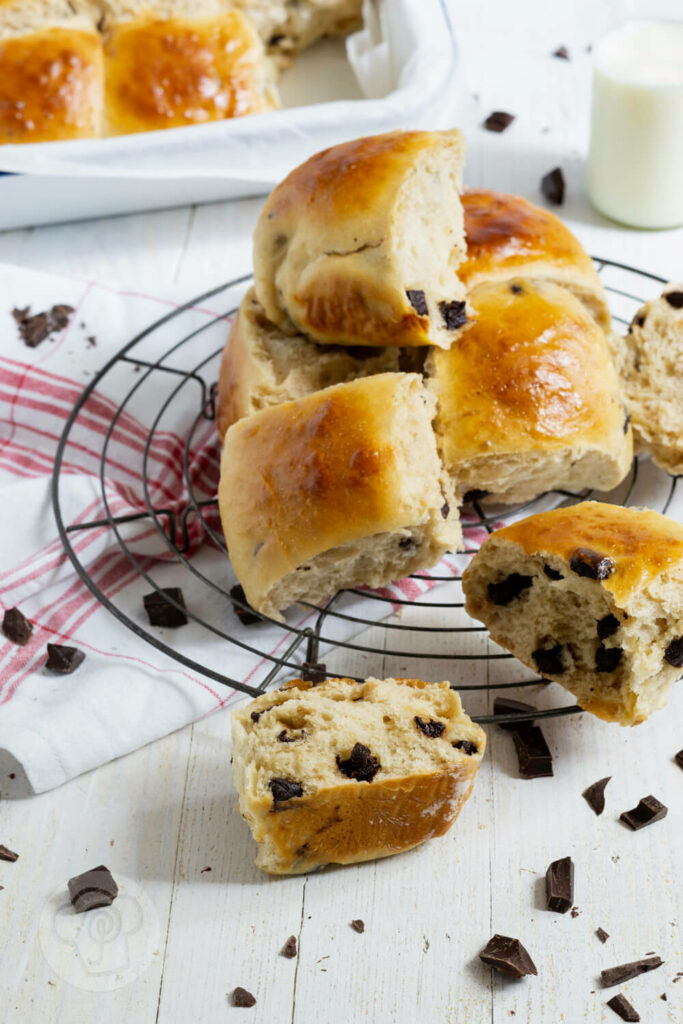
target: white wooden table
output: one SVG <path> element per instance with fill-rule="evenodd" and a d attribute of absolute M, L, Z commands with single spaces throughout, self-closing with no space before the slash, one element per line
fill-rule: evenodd
<path fill-rule="evenodd" d="M 650 1024 L 683 1021 L 683 962 L 680 924 L 683 913 L 683 774 L 672 758 L 683 745 L 683 685 L 667 710 L 639 729 L 626 731 L 582 715 L 543 726 L 555 758 L 555 779 L 520 780 L 509 734 L 489 728 L 489 749 L 472 798 L 449 835 L 403 857 L 291 879 L 270 879 L 252 867 L 253 845 L 237 811 L 229 773 L 228 712 L 223 712 L 39 797 L 18 797 L 13 779 L 0 778 L 0 843 L 11 839 L 21 858 L 0 868 L 0 1020 L 4 1023 L 190 1024 L 242 1019 L 268 1024 L 340 1024 L 347 1021 L 472 1024 L 513 1020 L 542 1024 L 616 1021 L 605 1000 L 622 989 Z M 484 0 L 476 5 L 451 2 L 463 59 L 462 100 L 452 118 L 469 136 L 468 182 L 522 193 L 537 200 L 540 175 L 559 164 L 565 169 L 569 192 L 563 214 L 590 251 L 683 280 L 683 231 L 633 233 L 601 219 L 588 205 L 582 183 L 589 96 L 589 43 L 626 15 L 680 15 L 680 0 L 578 0 L 567 6 L 533 0 Z M 174 283 L 183 299 L 250 267 L 250 234 L 263 199 L 1 234 L 0 259 L 46 269 L 154 287 Z M 73 946 L 55 914 L 70 874 L 102 862 L 123 882 L 118 914 Z M 506 981 L 478 962 L 477 953 L 495 931 L 522 939 L 538 966 L 538 978 Z M 578 917 L 543 910 L 543 876 L 550 861 L 569 854 L 576 861 Z M 653 952 L 667 961 L 661 969 L 608 992 L 599 987 L 599 970 Z M 630 835 L 617 816 L 650 792 L 670 806 L 666 821 Z M 611 774 L 605 813 L 597 819 L 580 796 L 587 784 Z M 332 670 L 383 673 L 382 659 L 347 655 L 327 659 Z M 510 110 L 518 119 L 503 136 L 482 132 L 479 122 L 493 109 Z M 233 1009 L 226 995 L 240 984 L 258 997 L 254 1010 Z M 442 672 L 457 683 L 477 681 L 472 673 L 446 661 Z M 277 954 L 290 933 L 299 938 L 299 960 L 286 960 Z M 570 63 L 549 56 L 560 43 L 570 48 Z M 364 935 L 355 934 L 348 923 L 359 916 L 367 922 Z M 611 934 L 604 947 L 593 934 L 599 925 Z M 481 697 L 466 702 L 474 713 L 487 705 Z"/>

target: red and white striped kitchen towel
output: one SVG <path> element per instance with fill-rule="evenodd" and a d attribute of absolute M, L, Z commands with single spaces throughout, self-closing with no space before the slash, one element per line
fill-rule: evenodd
<path fill-rule="evenodd" d="M 18 760 L 35 791 L 41 792 L 162 736 L 241 696 L 176 662 L 119 623 L 82 582 L 60 545 L 50 499 L 50 483 L 56 449 L 67 418 L 88 380 L 137 332 L 172 309 L 177 302 L 165 297 L 0 264 L 0 614 L 16 605 L 35 625 L 31 640 L 23 648 L 0 636 L 0 749 Z M 66 449 L 60 491 L 65 522 L 75 524 L 101 519 L 105 511 L 99 477 L 101 447 L 123 394 L 129 391 L 137 368 L 123 364 L 94 391 Z M 120 515 L 145 509 L 141 464 L 150 421 L 161 403 L 151 402 L 144 388 L 118 418 L 110 440 L 104 488 L 111 513 Z M 123 551 L 111 529 L 105 526 L 71 534 L 79 559 L 105 595 L 146 627 L 141 595 L 151 589 Z M 155 431 L 146 471 L 152 502 L 179 511 L 187 504 L 181 452 L 197 409 L 182 390 Z M 214 665 L 233 679 L 259 680 L 270 663 L 223 641 L 194 622 L 183 628 L 182 649 L 200 663 Z M 127 545 L 160 586 L 174 586 L 174 555 L 149 519 L 124 527 Z M 216 492 L 219 451 L 213 424 L 204 420 L 193 437 L 189 473 L 198 494 L 209 497 Z M 65 303 L 75 309 L 66 327 L 32 349 L 20 337 L 12 310 L 29 306 L 34 313 Z M 56 676 L 45 670 L 46 642 L 73 644 L 85 652 L 86 660 L 72 675 Z M 278 627 L 241 627 L 233 615 L 229 629 L 260 650 L 280 651 L 287 641 L 287 633 Z M 206 540 L 198 521 L 189 521 L 190 554 L 200 567 L 226 560 Z M 392 606 L 356 595 L 345 610 L 361 620 L 380 620 Z M 391 585 L 388 596 L 416 598 L 432 585 L 413 578 Z M 187 313 L 198 328 L 223 311 L 217 299 Z M 358 623 L 340 619 L 334 622 L 336 640 L 348 639 L 360 630 Z M 172 323 L 165 334 L 149 343 L 171 346 L 179 329 Z M 198 585 L 196 595 L 185 593 L 186 602 L 211 600 L 209 589 Z M 459 574 L 456 559 L 447 559 L 440 567 L 441 575 Z M 213 328 L 214 349 L 228 331 L 223 320 Z M 301 612 L 291 620 L 301 625 L 314 617 Z M 165 642 L 173 643 L 173 631 L 166 630 Z"/>

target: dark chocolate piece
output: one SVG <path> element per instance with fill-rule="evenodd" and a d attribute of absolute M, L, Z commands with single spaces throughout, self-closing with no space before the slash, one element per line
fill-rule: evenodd
<path fill-rule="evenodd" d="M 683 636 L 671 641 L 666 648 L 664 656 L 665 660 L 674 667 L 678 668 L 683 666 Z"/>
<path fill-rule="evenodd" d="M 20 337 L 28 347 L 35 348 L 51 334 L 66 327 L 74 307 L 64 304 L 58 304 L 46 311 L 32 315 L 28 306 L 22 309 L 14 308 L 12 314 L 17 324 Z"/>
<path fill-rule="evenodd" d="M 422 290 L 407 290 L 406 294 L 411 305 L 419 316 L 428 316 L 428 307 L 426 301 L 425 292 Z"/>
<path fill-rule="evenodd" d="M 337 754 L 336 763 L 342 774 L 359 782 L 371 782 L 381 767 L 379 762 L 372 754 L 368 747 L 356 741 L 348 759 L 343 759 Z"/>
<path fill-rule="evenodd" d="M 565 183 L 563 173 L 560 167 L 556 167 L 546 174 L 541 180 L 541 192 L 550 203 L 554 205 L 562 205 L 564 201 L 565 189 Z"/>
<path fill-rule="evenodd" d="M 595 663 L 596 671 L 600 673 L 611 672 L 615 671 L 622 659 L 623 651 L 621 647 L 606 648 L 602 643 L 596 650 L 595 659 Z"/>
<path fill-rule="evenodd" d="M 494 701 L 494 715 L 510 715 L 534 712 L 538 710 L 532 705 L 506 697 L 496 697 Z M 501 728 L 507 730 L 517 730 L 523 725 L 533 725 L 533 720 L 526 723 L 514 722 L 510 723 L 500 722 L 495 723 Z"/>
<path fill-rule="evenodd" d="M 100 865 L 68 880 L 68 888 L 70 899 L 76 913 L 80 913 L 97 908 L 111 905 L 118 894 L 118 887 L 109 870 L 106 866 Z"/>
<path fill-rule="evenodd" d="M 653 970 L 661 966 L 663 962 L 659 956 L 646 958 L 633 962 L 622 964 L 602 971 L 601 976 L 602 982 L 604 987 L 610 987 L 630 980 L 642 974 Z"/>
<path fill-rule="evenodd" d="M 544 572 L 547 577 L 553 581 L 558 581 L 564 579 L 563 575 L 560 571 L 555 569 L 548 565 L 544 565 Z"/>
<path fill-rule="evenodd" d="M 69 674 L 73 672 L 82 664 L 85 659 L 85 653 L 77 648 L 69 646 L 47 643 L 48 658 L 45 666 L 47 670 L 57 673 L 64 674 Z"/>
<path fill-rule="evenodd" d="M 463 750 L 464 753 L 469 756 L 476 754 L 478 751 L 477 745 L 471 741 L 467 740 L 460 740 L 452 743 L 454 748 Z"/>
<path fill-rule="evenodd" d="M 281 955 L 286 958 L 291 959 L 297 957 L 297 940 L 294 935 L 290 935 L 283 947 L 282 946 Z"/>
<path fill-rule="evenodd" d="M 325 681 L 326 677 L 326 664 L 315 662 L 304 662 L 302 666 L 302 677 L 303 681 L 308 681 L 316 685 Z"/>
<path fill-rule="evenodd" d="M 65 304 L 55 304 L 49 312 L 51 332 L 62 330 L 67 326 L 71 315 L 75 310 L 72 306 Z"/>
<path fill-rule="evenodd" d="M 467 321 L 466 305 L 465 301 L 453 300 L 439 302 L 439 310 L 445 325 L 448 330 L 455 330 L 465 325 Z"/>
<path fill-rule="evenodd" d="M 5 846 L 0 843 L 0 860 L 11 862 L 15 862 L 18 858 L 19 855 Z"/>
<path fill-rule="evenodd" d="M 14 607 L 6 610 L 3 617 L 2 626 L 2 630 L 5 636 L 11 641 L 20 646 L 24 646 L 29 640 L 33 631 L 33 624 L 21 612 L 18 608 Z"/>
<path fill-rule="evenodd" d="M 440 509 L 441 515 L 444 520 L 448 518 L 450 511 L 450 506 L 448 502 L 444 502 Z"/>
<path fill-rule="evenodd" d="M 609 614 L 597 621 L 597 634 L 599 639 L 602 640 L 609 638 L 617 632 L 621 624 L 619 619 L 612 614 Z"/>
<path fill-rule="evenodd" d="M 602 815 L 605 805 L 605 789 L 612 776 L 600 779 L 583 791 L 582 795 L 596 815 Z"/>
<path fill-rule="evenodd" d="M 620 815 L 620 819 L 634 831 L 638 830 L 664 818 L 668 812 L 668 808 L 659 801 L 654 796 L 649 795 L 639 801 L 637 807 L 629 811 L 624 812 Z"/>
<path fill-rule="evenodd" d="M 442 735 L 446 728 L 445 724 L 436 720 L 430 719 L 426 721 L 419 716 L 414 716 L 414 720 L 417 726 L 427 737 L 436 738 Z"/>
<path fill-rule="evenodd" d="M 255 723 L 257 723 L 263 713 L 262 711 L 252 711 L 250 715 L 251 720 Z"/>
<path fill-rule="evenodd" d="M 294 780 L 282 778 L 272 778 L 269 783 L 269 787 L 273 796 L 273 803 L 274 807 L 295 797 L 300 797 L 304 794 L 301 783 Z"/>
<path fill-rule="evenodd" d="M 571 908 L 574 900 L 574 864 L 570 857 L 565 857 L 552 862 L 546 871 L 546 904 L 548 910 L 564 914 Z"/>
<path fill-rule="evenodd" d="M 552 756 L 540 727 L 533 725 L 522 725 L 513 730 L 513 738 L 518 758 L 520 775 L 525 778 L 553 777 Z"/>
<path fill-rule="evenodd" d="M 350 922 L 351 927 L 358 933 L 363 933 L 365 929 L 365 925 L 363 919 L 355 919 Z"/>
<path fill-rule="evenodd" d="M 644 325 L 646 318 L 646 314 L 643 312 L 638 312 L 634 317 L 629 326 L 628 330 L 628 334 L 632 333 L 633 327 L 641 327 Z"/>
<path fill-rule="evenodd" d="M 515 119 L 515 115 L 502 111 L 493 111 L 486 119 L 483 123 L 483 127 L 488 130 L 493 132 L 500 133 L 506 130 Z"/>
<path fill-rule="evenodd" d="M 284 743 L 292 743 L 296 741 L 297 737 L 289 736 L 286 729 L 284 729 L 277 735 L 277 740 Z"/>
<path fill-rule="evenodd" d="M 680 309 L 683 308 L 683 291 L 673 291 L 663 295 L 663 297 L 669 305 L 676 309 Z"/>
<path fill-rule="evenodd" d="M 580 911 L 578 907 L 574 906 L 571 909 L 571 916 L 574 920 L 575 919 L 579 916 L 580 916 Z"/>
<path fill-rule="evenodd" d="M 256 1003 L 255 997 L 248 991 L 242 987 L 238 986 L 232 991 L 232 1003 L 234 1007 L 247 1008 L 253 1007 Z"/>
<path fill-rule="evenodd" d="M 532 652 L 532 657 L 541 675 L 563 674 L 566 670 L 566 666 L 563 659 L 563 653 L 564 649 L 563 645 L 556 644 L 548 648 L 538 648 Z"/>
<path fill-rule="evenodd" d="M 570 57 L 567 47 L 563 45 L 561 45 L 553 52 L 552 56 L 569 61 Z"/>
<path fill-rule="evenodd" d="M 596 935 L 603 944 L 608 940 L 610 934 L 600 927 L 596 928 Z"/>
<path fill-rule="evenodd" d="M 187 624 L 188 620 L 184 610 L 185 606 L 181 588 L 163 588 L 143 596 L 143 602 L 151 626 L 175 628 Z M 181 608 L 174 607 L 170 601 L 175 601 Z"/>
<path fill-rule="evenodd" d="M 624 1022 L 640 1022 L 641 1018 L 630 1002 L 626 998 L 623 994 L 618 994 L 607 1001 L 607 1006 L 611 1008 Z"/>
<path fill-rule="evenodd" d="M 510 292 L 514 294 L 524 294 L 524 289 L 522 285 L 517 283 L 510 283 L 509 288 Z"/>
<path fill-rule="evenodd" d="M 515 978 L 521 978 L 528 975 L 537 975 L 537 970 L 527 951 L 518 939 L 495 934 L 479 954 L 480 959 L 500 972 Z"/>
<path fill-rule="evenodd" d="M 471 503 L 480 500 L 482 500 L 489 496 L 490 490 L 473 488 L 464 493 L 463 500 L 464 503 Z"/>
<path fill-rule="evenodd" d="M 570 566 L 573 572 L 580 576 L 596 580 L 603 580 L 608 578 L 614 570 L 614 563 L 612 559 L 588 548 L 577 548 L 570 558 Z"/>
<path fill-rule="evenodd" d="M 675 760 L 679 766 L 683 769 L 683 749 L 681 749 L 675 756 Z"/>
<path fill-rule="evenodd" d="M 251 625 L 261 621 L 261 617 L 253 610 L 246 600 L 245 592 L 241 584 L 236 584 L 229 591 L 232 602 L 233 610 L 243 625 Z"/>
<path fill-rule="evenodd" d="M 533 577 L 514 572 L 502 580 L 496 583 L 489 583 L 487 589 L 490 600 L 497 606 L 506 606 L 519 597 L 524 591 L 532 586 L 533 581 Z"/>

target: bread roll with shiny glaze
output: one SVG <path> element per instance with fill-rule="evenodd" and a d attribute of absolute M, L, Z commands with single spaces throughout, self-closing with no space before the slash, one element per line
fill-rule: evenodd
<path fill-rule="evenodd" d="M 627 725 L 639 724 L 666 702 L 668 691 L 683 669 L 683 525 L 650 510 L 587 502 L 539 514 L 495 532 L 483 545 L 462 577 L 467 612 L 487 625 L 493 639 L 530 668 L 568 688 L 582 707 L 605 720 Z"/>

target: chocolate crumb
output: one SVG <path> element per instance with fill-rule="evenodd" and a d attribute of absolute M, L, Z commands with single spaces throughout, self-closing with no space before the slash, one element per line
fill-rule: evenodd
<path fill-rule="evenodd" d="M 0 860 L 11 862 L 15 862 L 18 858 L 19 855 L 4 845 L 0 844 Z"/>
<path fill-rule="evenodd" d="M 532 657 L 541 675 L 559 675 L 565 672 L 567 667 L 564 663 L 563 654 L 564 649 L 563 645 L 556 644 L 547 648 L 538 648 L 532 652 Z"/>
<path fill-rule="evenodd" d="M 565 914 L 573 904 L 574 886 L 574 864 L 570 857 L 565 857 L 551 863 L 546 872 L 546 905 L 548 910 Z"/>
<path fill-rule="evenodd" d="M 608 940 L 610 934 L 600 927 L 598 927 L 595 934 L 603 944 Z"/>
<path fill-rule="evenodd" d="M 24 646 L 30 640 L 33 630 L 33 624 L 21 612 L 18 608 L 14 607 L 6 610 L 3 617 L 2 626 L 2 630 L 5 636 L 11 641 L 20 646 Z"/>
<path fill-rule="evenodd" d="M 86 337 L 86 341 L 90 347 L 95 347 L 97 344 L 97 340 L 95 336 L 91 335 Z"/>
<path fill-rule="evenodd" d="M 561 168 L 557 167 L 546 174 L 541 180 L 541 192 L 550 203 L 554 205 L 562 205 L 564 201 L 565 189 L 565 183 L 563 173 Z"/>
<path fill-rule="evenodd" d="M 630 980 L 642 974 L 658 968 L 664 963 L 658 955 L 654 957 L 619 965 L 602 971 L 601 976 L 602 982 L 604 987 L 610 987 Z"/>
<path fill-rule="evenodd" d="M 669 809 L 654 797 L 650 795 L 641 799 L 637 807 L 629 811 L 623 812 L 620 816 L 620 820 L 624 822 L 630 828 L 635 831 L 665 818 Z"/>
<path fill-rule="evenodd" d="M 571 910 L 571 916 L 574 920 L 575 919 L 579 916 L 580 916 L 580 911 L 578 907 L 574 906 Z"/>
<path fill-rule="evenodd" d="M 411 305 L 417 314 L 421 316 L 428 316 L 428 308 L 424 290 L 407 290 L 406 294 Z"/>
<path fill-rule="evenodd" d="M 348 759 L 343 759 L 337 754 L 336 763 L 341 773 L 347 777 L 352 778 L 359 782 L 371 782 L 381 767 L 379 761 L 372 754 L 368 747 L 356 741 Z"/>
<path fill-rule="evenodd" d="M 618 994 L 607 1001 L 607 1006 L 611 1008 L 624 1022 L 640 1022 L 641 1018 L 630 1002 L 626 998 L 623 994 Z"/>
<path fill-rule="evenodd" d="M 418 728 L 429 738 L 436 738 L 442 735 L 446 727 L 444 723 L 431 719 L 427 721 L 423 720 L 420 716 L 414 716 L 414 720 Z"/>
<path fill-rule="evenodd" d="M 665 651 L 664 657 L 667 662 L 674 667 L 678 668 L 683 667 L 683 636 L 671 641 L 668 645 Z"/>
<path fill-rule="evenodd" d="M 355 919 L 350 922 L 350 927 L 358 933 L 361 934 L 365 931 L 365 925 L 363 919 Z"/>
<path fill-rule="evenodd" d="M 200 873 L 207 873 L 212 871 L 212 867 L 210 866 L 205 866 L 205 867 L 201 869 Z"/>
<path fill-rule="evenodd" d="M 552 756 L 540 727 L 533 725 L 519 725 L 513 731 L 513 738 L 518 758 L 519 772 L 522 777 L 531 779 L 541 777 L 553 777 Z"/>
<path fill-rule="evenodd" d="M 676 309 L 680 309 L 683 308 L 683 291 L 673 291 L 663 295 L 663 297 L 669 305 Z"/>
<path fill-rule="evenodd" d="M 614 569 L 614 563 L 611 558 L 587 548 L 578 548 L 572 554 L 570 560 L 570 568 L 579 576 L 596 580 L 604 580 L 610 577 Z"/>
<path fill-rule="evenodd" d="M 303 791 L 301 783 L 297 781 L 283 778 L 272 778 L 269 783 L 269 787 L 273 797 L 273 803 L 274 809 L 279 804 L 303 795 Z"/>
<path fill-rule="evenodd" d="M 666 993 L 662 993 L 659 998 L 664 1001 L 668 1001 L 668 998 Z"/>
<path fill-rule="evenodd" d="M 239 986 L 232 991 L 232 1001 L 234 1007 L 247 1008 L 253 1007 L 256 1003 L 255 997 L 249 991 Z"/>
<path fill-rule="evenodd" d="M 562 45 L 555 50 L 552 55 L 553 57 L 569 61 L 570 57 L 569 52 L 566 46 Z"/>
<path fill-rule="evenodd" d="M 480 959 L 500 972 L 516 978 L 521 978 L 528 975 L 537 975 L 537 970 L 527 951 L 518 939 L 495 934 L 479 954 Z"/>
<path fill-rule="evenodd" d="M 605 805 L 605 789 L 612 776 L 602 778 L 583 791 L 582 795 L 596 815 L 602 815 Z"/>
<path fill-rule="evenodd" d="M 477 745 L 471 741 L 467 740 L 460 740 L 452 743 L 454 748 L 463 750 L 464 753 L 469 756 L 476 754 L 478 751 Z"/>
<path fill-rule="evenodd" d="M 683 749 L 681 749 L 675 756 L 675 760 L 678 765 L 683 769 Z"/>
<path fill-rule="evenodd" d="M 602 640 L 609 638 L 617 632 L 621 624 L 619 619 L 612 614 L 609 614 L 597 621 L 597 634 L 599 639 Z"/>
<path fill-rule="evenodd" d="M 260 622 L 261 618 L 251 607 L 246 600 L 244 589 L 240 584 L 237 584 L 230 589 L 229 593 L 232 600 L 233 610 L 243 625 L 251 625 Z"/>
<path fill-rule="evenodd" d="M 118 887 L 108 868 L 103 865 L 94 868 L 68 880 L 68 889 L 71 903 L 76 913 L 81 913 L 94 909 L 111 905 L 118 894 Z"/>
<path fill-rule="evenodd" d="M 185 606 L 181 588 L 163 588 L 143 596 L 143 603 L 148 616 L 149 622 L 152 626 L 175 628 L 187 624 L 188 620 L 184 610 Z M 181 607 L 175 607 L 172 601 Z"/>
<path fill-rule="evenodd" d="M 503 133 L 515 119 L 515 115 L 502 111 L 494 111 L 487 117 L 482 126 L 487 130 L 497 133 Z"/>
<path fill-rule="evenodd" d="M 468 321 L 465 301 L 454 300 L 452 301 L 443 301 L 439 302 L 439 310 L 445 325 L 448 330 L 455 330 L 465 325 Z"/>
<path fill-rule="evenodd" d="M 46 669 L 52 672 L 62 674 L 71 674 L 82 664 L 86 657 L 84 652 L 72 646 L 60 645 L 48 643 L 47 646 L 48 657 L 45 665 Z"/>
<path fill-rule="evenodd" d="M 602 643 L 596 650 L 595 659 L 595 663 L 596 671 L 600 673 L 611 672 L 615 671 L 619 665 L 623 655 L 623 651 L 621 647 L 606 648 Z"/>
<path fill-rule="evenodd" d="M 488 595 L 491 601 L 497 606 L 505 606 L 521 596 L 524 591 L 532 586 L 533 582 L 533 577 L 514 572 L 499 582 L 488 584 Z"/>
<path fill-rule="evenodd" d="M 297 940 L 294 935 L 290 935 L 280 952 L 280 955 L 291 960 L 297 956 Z"/>
<path fill-rule="evenodd" d="M 28 347 L 35 348 L 52 334 L 63 329 L 68 323 L 70 315 L 74 312 L 73 307 L 65 304 L 57 304 L 49 310 L 32 315 L 28 306 L 22 309 L 16 308 L 11 311 L 17 325 L 20 337 Z"/>

